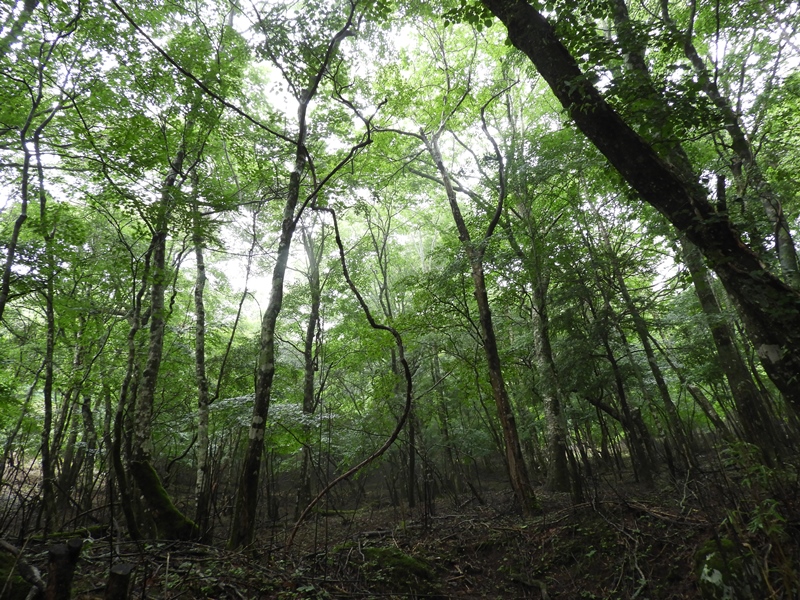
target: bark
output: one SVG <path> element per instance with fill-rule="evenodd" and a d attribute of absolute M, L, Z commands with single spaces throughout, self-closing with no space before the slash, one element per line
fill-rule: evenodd
<path fill-rule="evenodd" d="M 302 90 L 298 110 L 298 132 L 295 141 L 295 155 L 294 168 L 290 175 L 283 212 L 275 265 L 273 269 L 269 303 L 262 319 L 253 410 L 243 464 L 239 479 L 228 545 L 232 550 L 252 543 L 255 530 L 259 482 L 265 441 L 264 436 L 275 371 L 275 327 L 283 304 L 284 281 L 291 244 L 298 220 L 302 215 L 305 204 L 295 213 L 300 197 L 302 180 L 307 167 L 308 151 L 306 147 L 308 129 L 307 114 L 309 104 L 317 92 L 323 77 L 326 73 L 341 40 L 352 34 L 350 28 L 356 6 L 352 6 L 345 24 L 331 39 L 324 57 L 308 88 Z"/>
<path fill-rule="evenodd" d="M 526 208 L 523 215 L 515 213 L 517 217 L 522 216 L 528 226 L 532 244 L 529 250 L 523 251 L 515 236 L 508 219 L 503 222 L 510 245 L 526 269 L 533 289 L 532 325 L 534 340 L 534 351 L 539 379 L 539 392 L 542 398 L 545 417 L 548 459 L 547 478 L 546 485 L 550 490 L 563 492 L 570 491 L 570 474 L 567 451 L 566 419 L 562 412 L 561 399 L 562 395 L 556 366 L 551 347 L 548 306 L 548 293 L 550 278 L 548 268 L 536 243 L 538 235 Z"/>
<path fill-rule="evenodd" d="M 550 490 L 563 492 L 570 491 L 570 476 L 567 452 L 566 419 L 562 412 L 560 387 L 550 341 L 547 296 L 549 284 L 549 276 L 539 273 L 538 281 L 534 281 L 533 296 L 534 305 L 532 313 L 535 342 L 534 348 L 539 375 L 539 391 L 543 399 L 548 445 L 548 466 L 546 486 Z"/>
<path fill-rule="evenodd" d="M 699 387 L 687 383 L 686 388 L 700 407 L 703 412 L 721 436 L 725 439 L 730 441 L 735 440 L 734 435 L 717 413 L 711 401 L 705 395 Z"/>
<path fill-rule="evenodd" d="M 57 544 L 49 548 L 48 554 L 49 562 L 47 586 L 44 595 L 45 600 L 70 600 L 72 583 L 83 543 L 83 539 L 73 539 L 65 544 Z"/>
<path fill-rule="evenodd" d="M 81 509 L 86 513 L 90 513 L 92 506 L 92 499 L 95 482 L 95 456 L 97 448 L 97 440 L 98 438 L 93 416 L 90 396 L 85 395 L 81 407 L 81 411 L 84 428 L 85 452 L 85 460 L 83 466 L 84 478 L 82 488 L 82 494 Z"/>
<path fill-rule="evenodd" d="M 295 212 L 299 197 L 301 177 L 305 168 L 306 158 L 304 145 L 299 142 L 294 171 L 291 175 L 282 221 L 280 238 L 270 291 L 270 301 L 262 319 L 253 410 L 244 460 L 238 483 L 233 518 L 228 545 L 232 550 L 252 543 L 256 522 L 256 515 L 266 423 L 275 371 L 275 329 L 283 302 L 284 280 L 293 235 L 296 227 Z M 306 132 L 303 126 L 301 136 Z"/>
<path fill-rule="evenodd" d="M 192 176 L 193 192 L 193 240 L 196 262 L 196 275 L 194 293 L 195 323 L 195 378 L 197 390 L 197 440 L 195 448 L 196 466 L 195 499 L 195 520 L 200 531 L 201 539 L 208 541 L 210 525 L 211 483 L 209 469 L 209 414 L 210 396 L 205 361 L 205 343 L 206 325 L 204 295 L 206 280 L 206 274 L 203 250 L 204 240 L 199 212 L 198 200 L 197 175 L 193 171 Z"/>
<path fill-rule="evenodd" d="M 310 300 L 310 310 L 306 326 L 303 354 L 304 364 L 303 407 L 303 413 L 310 419 L 316 411 L 318 398 L 315 392 L 315 386 L 316 374 L 319 369 L 319 356 L 317 342 L 320 323 L 321 287 L 319 268 L 320 258 L 322 254 L 324 241 L 324 235 L 322 235 L 319 249 L 315 249 L 312 239 L 306 230 L 302 230 L 302 237 L 309 268 L 308 277 Z M 301 473 L 296 514 L 299 518 L 301 508 L 306 506 L 311 499 L 312 489 L 312 450 L 309 437 L 311 433 L 311 427 L 306 427 L 306 435 L 302 450 L 302 458 Z"/>
<path fill-rule="evenodd" d="M 739 196 L 744 197 L 749 188 L 758 199 L 773 229 L 775 240 L 775 252 L 785 281 L 795 289 L 800 288 L 800 271 L 795 245 L 780 200 L 765 177 L 757 160 L 751 144 L 742 126 L 740 118 L 736 113 L 728 99 L 719 88 L 716 78 L 710 74 L 705 62 L 698 52 L 692 40 L 692 29 L 682 35 L 684 54 L 693 66 L 697 79 L 705 93 L 718 109 L 725 129 L 731 140 L 730 146 L 734 154 L 731 164 L 731 170 L 735 179 Z M 676 33 L 678 28 L 669 15 L 667 2 L 662 2 L 662 14 L 667 24 Z"/>
<path fill-rule="evenodd" d="M 682 251 L 684 262 L 688 269 L 716 350 L 719 365 L 728 381 L 739 421 L 746 441 L 757 445 L 764 453 L 767 460 L 777 452 L 778 437 L 775 432 L 773 421 L 767 409 L 768 402 L 753 380 L 749 370 L 735 342 L 735 335 L 728 323 L 713 290 L 706 267 L 696 247 L 686 239 L 682 239 Z"/>
<path fill-rule="evenodd" d="M 54 288 L 56 261 L 53 249 L 53 241 L 55 234 L 55 226 L 51 229 L 48 222 L 46 210 L 47 199 L 44 187 L 44 180 L 41 159 L 39 131 L 34 137 L 39 189 L 40 220 L 44 234 L 46 269 L 45 300 L 46 332 L 45 365 L 45 375 L 43 391 L 44 401 L 44 418 L 41 447 L 41 459 L 43 502 L 45 517 L 44 531 L 47 536 L 55 508 L 55 477 L 51 443 L 52 437 L 54 365 L 55 338 L 56 334 L 54 299 Z"/>
<path fill-rule="evenodd" d="M 130 584 L 132 574 L 136 566 L 131 563 L 118 563 L 111 567 L 104 594 L 104 600 L 129 600 Z"/>
<path fill-rule="evenodd" d="M 137 396 L 130 466 L 130 471 L 141 492 L 143 500 L 155 523 L 158 535 L 166 539 L 197 539 L 198 527 L 173 505 L 152 463 L 152 417 L 156 390 L 161 363 L 166 322 L 165 293 L 167 283 L 166 248 L 169 218 L 178 184 L 177 179 L 183 165 L 184 151 L 180 150 L 176 157 L 162 186 L 159 211 L 154 227 L 152 243 L 152 279 L 150 297 L 150 321 L 148 351 Z"/>
<path fill-rule="evenodd" d="M 527 55 L 579 128 L 641 197 L 660 212 L 682 233 L 699 248 L 740 310 L 745 325 L 768 375 L 796 411 L 800 411 L 800 294 L 771 273 L 753 250 L 744 244 L 726 214 L 716 212 L 708 199 L 707 192 L 698 182 L 695 174 L 683 172 L 656 153 L 653 147 L 633 130 L 606 102 L 559 39 L 552 24 L 525 0 L 482 0 L 483 4 L 506 25 L 511 43 Z"/>
<path fill-rule="evenodd" d="M 523 456 L 515 419 L 505 384 L 491 313 L 485 279 L 483 260 L 485 245 L 498 221 L 502 205 L 502 193 L 500 206 L 480 243 L 473 243 L 461 213 L 456 194 L 438 148 L 438 134 L 430 139 L 422 133 L 421 138 L 435 164 L 444 186 L 452 214 L 461 242 L 464 247 L 470 263 L 475 297 L 478 310 L 482 341 L 487 363 L 490 381 L 498 415 L 501 424 L 507 466 L 511 485 L 523 513 L 527 516 L 538 510 L 538 502 L 530 482 Z"/>
<path fill-rule="evenodd" d="M 628 438 L 630 454 L 635 477 L 649 488 L 653 485 L 653 475 L 656 470 L 656 464 L 649 449 L 652 444 L 651 440 L 652 436 L 642 421 L 635 419 L 634 410 L 629 406 L 623 375 L 618 361 L 615 355 L 608 336 L 609 329 L 603 322 L 598 329 L 601 336 L 601 342 L 614 377 L 614 382 L 621 409 L 621 413 L 602 403 L 598 400 L 587 398 L 593 405 L 607 413 L 621 424 Z M 594 306 L 589 304 L 589 308 L 594 318 L 599 318 Z"/>

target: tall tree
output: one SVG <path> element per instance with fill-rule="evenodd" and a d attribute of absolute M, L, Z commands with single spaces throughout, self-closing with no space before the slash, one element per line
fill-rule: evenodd
<path fill-rule="evenodd" d="M 299 218 L 327 181 L 341 166 L 334 167 L 329 174 L 313 182 L 310 192 L 304 194 L 304 178 L 308 176 L 310 105 L 322 88 L 324 78 L 330 73 L 338 73 L 337 50 L 342 40 L 354 34 L 358 16 L 356 3 L 345 6 L 321 7 L 322 15 L 320 31 L 305 31 L 304 16 L 298 15 L 293 19 L 286 17 L 285 7 L 272 6 L 269 15 L 258 16 L 258 27 L 268 40 L 264 46 L 268 57 L 284 76 L 298 106 L 295 136 L 282 138 L 294 149 L 294 165 L 286 188 L 277 253 L 273 270 L 269 304 L 262 318 L 253 410 L 246 450 L 238 485 L 229 542 L 231 549 L 252 543 L 255 528 L 265 429 L 275 373 L 275 331 L 283 300 L 284 282 L 293 237 Z M 349 160 L 356 151 L 368 142 L 363 140 L 344 160 Z M 292 39 L 297 26 L 300 39 Z M 298 44 L 292 48 L 286 47 L 287 43 Z M 345 83 L 337 80 L 335 86 Z"/>
<path fill-rule="evenodd" d="M 507 28 L 510 42 L 528 56 L 577 126 L 619 172 L 628 184 L 671 222 L 673 226 L 699 248 L 737 305 L 766 372 L 795 410 L 800 410 L 800 387 L 796 384 L 800 369 L 800 294 L 771 273 L 755 252 L 742 241 L 727 214 L 716 211 L 696 173 L 669 162 L 625 121 L 607 101 L 564 44 L 551 21 L 533 6 L 522 0 L 482 0 L 481 5 L 502 21 Z"/>

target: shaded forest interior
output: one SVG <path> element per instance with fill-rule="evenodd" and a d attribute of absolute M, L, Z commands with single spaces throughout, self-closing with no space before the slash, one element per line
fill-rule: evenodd
<path fill-rule="evenodd" d="M 0 598 L 588 598 L 800 599 L 800 271 L 797 255 L 800 136 L 800 6 L 793 2 L 628 0 L 533 2 L 523 0 L 182 2 L 8 0 L 0 9 L 0 438 Z"/>

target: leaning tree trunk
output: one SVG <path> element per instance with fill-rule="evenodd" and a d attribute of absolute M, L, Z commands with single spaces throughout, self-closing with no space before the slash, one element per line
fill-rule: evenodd
<path fill-rule="evenodd" d="M 774 429 L 774 423 L 767 409 L 768 403 L 754 382 L 747 366 L 736 345 L 734 334 L 729 326 L 713 291 L 705 265 L 696 247 L 686 239 L 682 239 L 683 260 L 688 269 L 715 346 L 719 365 L 728 381 L 736 410 L 745 440 L 760 447 L 767 462 L 773 460 L 779 452 L 780 444 Z"/>
<path fill-rule="evenodd" d="M 793 238 L 781 202 L 770 184 L 766 179 L 757 160 L 751 144 L 742 126 L 741 116 L 737 114 L 729 100 L 719 88 L 716 77 L 712 76 L 694 44 L 691 31 L 679 33 L 676 25 L 670 16 L 668 3 L 664 2 L 662 6 L 662 16 L 678 39 L 682 37 L 684 54 L 691 63 L 700 87 L 717 108 L 722 119 L 722 123 L 730 138 L 730 147 L 734 154 L 731 163 L 731 170 L 734 176 L 739 196 L 743 198 L 749 187 L 759 200 L 773 230 L 775 250 L 784 280 L 795 289 L 800 289 L 800 268 Z"/>
<path fill-rule="evenodd" d="M 707 191 L 698 182 L 696 174 L 680 170 L 660 157 L 651 145 L 635 132 L 605 100 L 560 40 L 552 24 L 526 0 L 481 0 L 483 4 L 506 25 L 511 43 L 527 55 L 579 128 L 641 197 L 665 216 L 673 225 L 700 249 L 728 292 L 735 301 L 767 374 L 795 410 L 800 411 L 800 294 L 769 271 L 754 252 L 741 239 L 726 214 L 716 212 L 709 201 Z"/>
<path fill-rule="evenodd" d="M 515 419 L 505 384 L 486 285 L 483 263 L 484 245 L 499 220 L 501 205 L 488 229 L 484 240 L 477 244 L 473 243 L 459 206 L 455 191 L 451 183 L 449 173 L 444 164 L 438 146 L 438 134 L 429 139 L 422 133 L 421 138 L 436 166 L 444 186 L 454 221 L 471 266 L 471 273 L 480 322 L 482 342 L 486 358 L 491 386 L 503 434 L 506 463 L 512 488 L 524 514 L 531 515 L 538 509 L 538 502 L 530 482 L 521 447 Z"/>

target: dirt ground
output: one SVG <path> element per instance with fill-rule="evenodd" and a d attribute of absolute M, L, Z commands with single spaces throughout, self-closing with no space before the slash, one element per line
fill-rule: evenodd
<path fill-rule="evenodd" d="M 711 541 L 732 537 L 755 558 L 769 585 L 767 598 L 793 598 L 797 577 L 784 566 L 796 561 L 800 527 L 796 518 L 777 519 L 781 532 L 760 531 L 742 516 L 738 527 L 735 509 L 747 498 L 731 498 L 728 491 L 715 485 L 670 481 L 664 476 L 655 489 L 648 490 L 628 481 L 605 481 L 584 492 L 584 499 L 576 503 L 570 495 L 537 490 L 542 510 L 536 517 L 523 518 L 514 505 L 512 495 L 500 485 L 477 494 L 440 496 L 433 505 L 414 507 L 368 505 L 346 510 L 320 508 L 301 528 L 290 549 L 285 546 L 294 520 L 287 518 L 269 525 L 251 549 L 239 552 L 224 551 L 222 542 L 212 546 L 179 542 L 137 543 L 104 537 L 86 539 L 73 586 L 74 598 L 93 600 L 103 598 L 106 580 L 113 561 L 133 564 L 131 599 L 262 599 L 385 598 L 679 599 L 700 597 L 695 564 L 696 550 Z M 47 554 L 44 545 L 30 544 L 25 553 L 44 570 Z"/>

